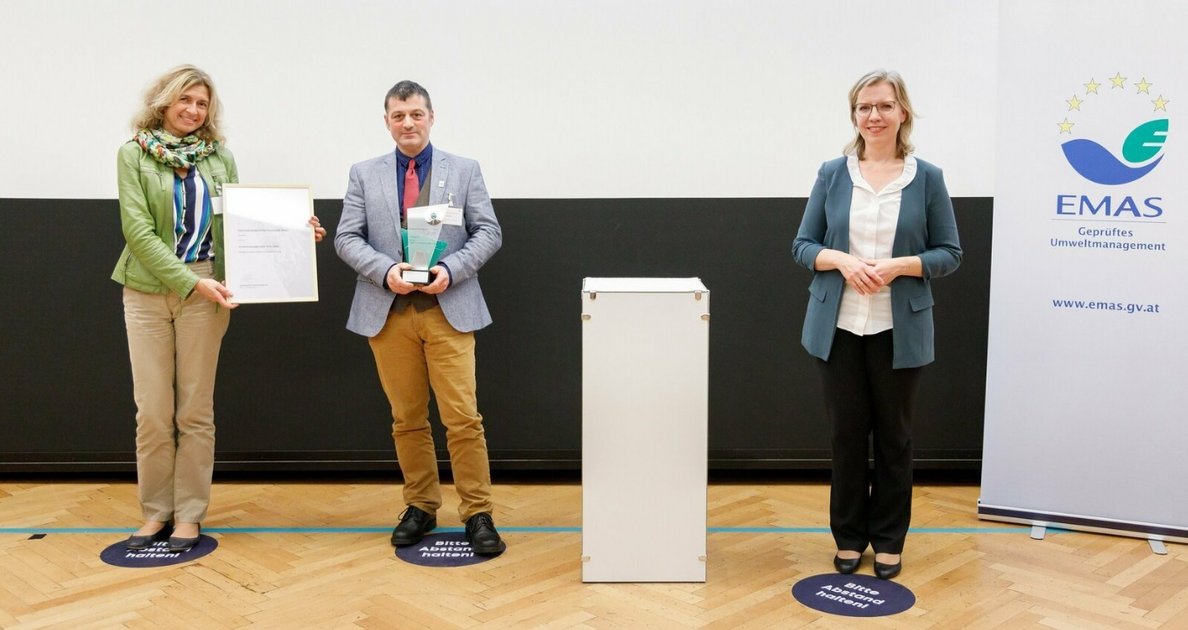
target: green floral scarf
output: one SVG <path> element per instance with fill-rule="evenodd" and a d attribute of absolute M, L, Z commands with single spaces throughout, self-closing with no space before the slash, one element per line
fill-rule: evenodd
<path fill-rule="evenodd" d="M 161 129 L 141 130 L 136 134 L 135 139 L 144 151 L 159 162 L 174 168 L 189 168 L 215 151 L 219 145 L 218 141 L 208 142 L 192 134 L 179 138 Z"/>

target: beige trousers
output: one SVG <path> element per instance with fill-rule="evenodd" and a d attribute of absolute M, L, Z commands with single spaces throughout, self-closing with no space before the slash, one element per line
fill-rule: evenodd
<path fill-rule="evenodd" d="M 381 333 L 369 339 L 381 383 L 391 405 L 393 420 L 393 436 L 398 460 L 404 479 L 404 503 L 434 515 L 441 504 L 437 459 L 428 415 L 429 387 L 433 392 L 445 431 L 455 486 L 460 498 L 458 513 L 463 521 L 478 513 L 493 511 L 488 455 L 481 415 L 477 411 L 475 369 L 475 334 L 458 332 L 447 321 L 439 305 L 420 312 L 410 306 L 391 313 Z"/>
<path fill-rule="evenodd" d="M 184 301 L 175 294 L 148 294 L 124 287 L 123 299 L 137 413 L 136 449 L 139 496 L 144 520 L 200 523 L 205 518 L 209 502 L 214 456 L 214 419 L 213 398 L 216 368 L 222 339 L 228 327 L 230 313 L 194 292 Z M 211 278 L 212 263 L 206 261 L 189 265 L 201 278 Z"/>

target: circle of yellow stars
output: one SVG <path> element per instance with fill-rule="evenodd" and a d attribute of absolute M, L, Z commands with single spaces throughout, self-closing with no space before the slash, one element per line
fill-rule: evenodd
<path fill-rule="evenodd" d="M 1109 90 L 1121 89 L 1126 90 L 1127 77 L 1123 76 L 1120 72 L 1116 72 L 1114 76 L 1106 79 L 1109 84 Z M 1098 82 L 1092 77 L 1089 82 L 1082 84 L 1086 88 L 1083 96 L 1100 95 L 1099 91 L 1107 84 Z M 1135 94 L 1151 95 L 1150 88 L 1155 84 L 1142 77 L 1139 81 L 1131 84 L 1136 90 Z M 1080 111 L 1082 106 L 1086 101 L 1078 94 L 1074 94 L 1071 98 L 1066 100 L 1068 111 Z M 1154 107 L 1153 111 L 1167 111 L 1167 105 L 1171 102 L 1160 93 L 1157 98 L 1150 101 Z M 1067 114 L 1062 121 L 1058 123 L 1060 134 L 1067 133 L 1071 134 L 1076 123 L 1068 121 Z"/>

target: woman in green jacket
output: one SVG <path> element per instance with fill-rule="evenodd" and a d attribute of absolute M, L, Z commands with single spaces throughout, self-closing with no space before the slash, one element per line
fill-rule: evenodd
<path fill-rule="evenodd" d="M 143 107 L 132 123 L 137 135 L 117 152 L 121 225 L 126 244 L 112 277 L 121 283 L 137 413 L 136 447 L 139 497 L 145 522 L 125 543 L 130 550 L 144 549 L 167 537 L 170 551 L 185 551 L 197 544 L 209 502 L 214 454 L 213 392 L 218 355 L 234 304 L 231 293 L 223 283 L 222 185 L 239 181 L 236 166 L 220 132 L 220 103 L 211 77 L 198 68 L 188 65 L 174 68 L 157 79 L 145 94 Z M 318 242 L 326 234 L 314 216 L 311 220 Z"/>

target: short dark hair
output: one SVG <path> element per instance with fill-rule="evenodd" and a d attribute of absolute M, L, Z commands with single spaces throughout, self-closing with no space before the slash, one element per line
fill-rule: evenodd
<path fill-rule="evenodd" d="M 425 88 L 416 82 L 409 80 L 402 80 L 393 86 L 387 93 L 384 100 L 384 111 L 388 112 L 388 104 L 390 99 L 394 98 L 401 101 L 406 101 L 411 97 L 415 95 L 420 95 L 424 99 L 429 112 L 433 111 L 431 99 L 429 94 Z"/>

